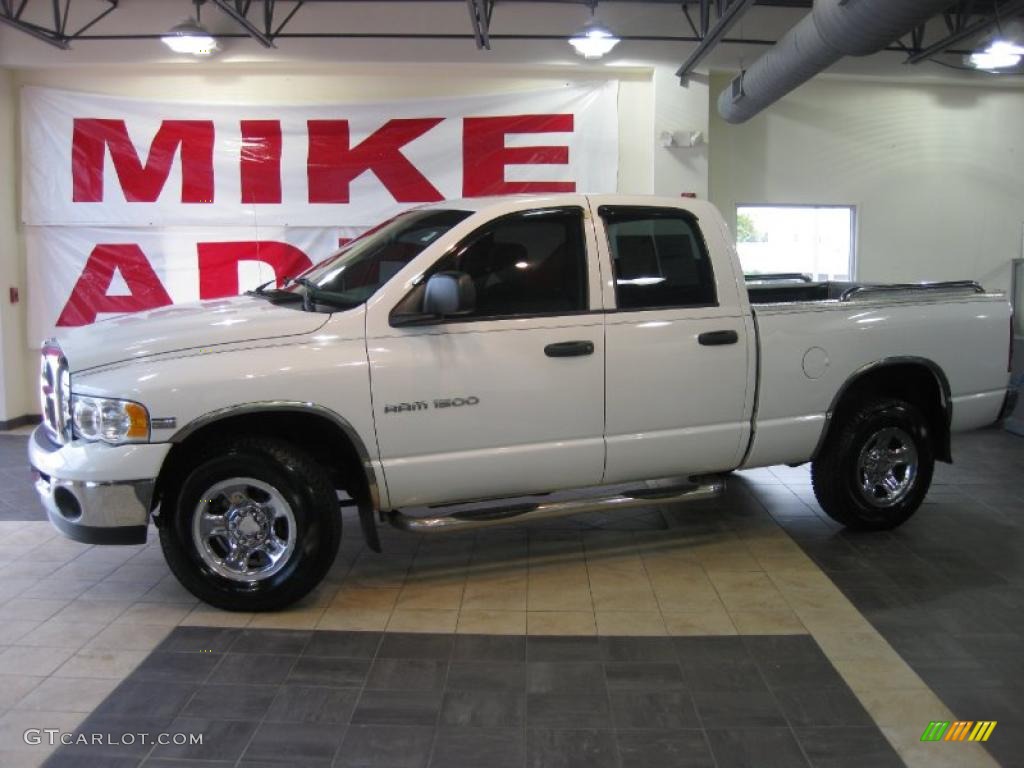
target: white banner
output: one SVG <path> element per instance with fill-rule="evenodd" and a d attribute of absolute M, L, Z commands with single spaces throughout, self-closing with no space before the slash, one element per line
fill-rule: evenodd
<path fill-rule="evenodd" d="M 523 93 L 368 105 L 263 106 L 141 101 L 37 88 L 22 89 L 23 216 L 28 244 L 30 343 L 36 344 L 56 326 L 82 325 L 113 312 L 192 300 L 235 285 L 223 264 L 232 263 L 240 290 L 273 276 L 289 258 L 302 262 L 290 246 L 315 263 L 330 254 L 340 237 L 349 237 L 403 209 L 428 202 L 493 194 L 615 191 L 618 172 L 616 86 L 615 82 Z"/>

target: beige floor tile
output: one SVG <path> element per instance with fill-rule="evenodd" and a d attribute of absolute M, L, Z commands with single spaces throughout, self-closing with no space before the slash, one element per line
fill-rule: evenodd
<path fill-rule="evenodd" d="M 104 580 L 111 581 L 125 581 L 143 584 L 147 583 L 155 585 L 166 577 L 166 571 L 143 564 L 126 563 L 115 568 Z"/>
<path fill-rule="evenodd" d="M 392 614 L 387 626 L 387 632 L 454 632 L 457 626 L 458 610 L 404 610 L 397 607 Z"/>
<path fill-rule="evenodd" d="M 296 629 L 314 629 L 325 611 L 324 606 L 310 609 L 286 609 L 277 612 L 259 613 L 254 614 L 247 626 L 253 628 Z"/>
<path fill-rule="evenodd" d="M 198 604 L 199 600 L 182 586 L 174 576 L 170 575 L 164 577 L 143 594 L 140 600 L 146 602 L 157 602 L 177 604 L 185 604 L 191 606 Z"/>
<path fill-rule="evenodd" d="M 32 631 L 25 635 L 17 643 L 21 645 L 68 648 L 76 650 L 83 646 L 105 627 L 105 624 L 86 622 L 69 622 L 50 619 Z"/>
<path fill-rule="evenodd" d="M 105 678 L 121 680 L 125 677 L 148 655 L 147 651 L 105 649 L 101 650 L 89 650 L 83 649 L 66 660 L 62 666 L 53 673 L 53 677 L 92 678 Z"/>
<path fill-rule="evenodd" d="M 784 610 L 789 608 L 788 604 L 769 578 L 763 572 L 709 571 L 708 575 L 728 611 L 773 610 Z"/>
<path fill-rule="evenodd" d="M 0 674 L 6 674 L 44 676 L 51 674 L 73 654 L 73 649 L 46 647 L 22 646 L 9 646 L 0 652 Z"/>
<path fill-rule="evenodd" d="M 784 608 L 776 609 L 729 611 L 730 616 L 739 634 L 758 635 L 787 634 L 806 634 L 807 630 L 793 611 Z"/>
<path fill-rule="evenodd" d="M 391 611 L 397 602 L 401 590 L 397 588 L 370 588 L 350 586 L 346 583 L 334 597 L 328 608 L 329 611 L 339 608 L 370 611 Z"/>
<path fill-rule="evenodd" d="M 897 689 L 925 689 L 925 685 L 921 680 L 902 659 L 840 659 L 832 660 L 834 666 L 853 691 L 873 691 Z"/>
<path fill-rule="evenodd" d="M 483 576 L 473 575 L 468 578 L 462 598 L 461 610 L 525 611 L 527 607 L 528 583 L 528 572 L 524 569 L 519 569 L 512 573 L 490 574 Z"/>
<path fill-rule="evenodd" d="M 132 605 L 132 601 L 118 601 L 90 600 L 82 598 L 78 598 L 54 615 L 53 619 L 64 622 L 72 622 L 79 621 L 104 624 L 112 622 Z"/>
<path fill-rule="evenodd" d="M 39 599 L 18 597 L 10 600 L 0 607 L 0 622 L 15 620 L 44 621 L 50 618 L 68 604 L 68 600 L 52 599 Z"/>
<path fill-rule="evenodd" d="M 83 646 L 83 650 L 94 651 L 119 650 L 150 651 L 162 642 L 171 631 L 173 627 L 156 625 L 124 624 L 112 624 L 105 628 Z"/>
<path fill-rule="evenodd" d="M 90 678 L 59 678 L 53 677 L 44 681 L 22 699 L 16 708 L 23 711 L 41 711 L 91 713 L 118 684 L 118 680 Z"/>
<path fill-rule="evenodd" d="M 896 653 L 885 639 L 874 629 L 866 631 L 843 632 L 839 631 L 818 631 L 813 634 L 816 641 L 830 660 L 845 659 L 875 659 L 884 657 L 891 658 Z"/>
<path fill-rule="evenodd" d="M 56 729 L 62 732 L 71 732 L 83 719 L 84 715 L 77 713 L 46 711 L 22 711 L 12 710 L 0 716 L 0 746 L 11 752 L 42 756 L 50 754 L 54 747 L 48 743 L 46 734 L 41 734 L 44 743 L 38 745 L 26 743 L 25 734 L 28 729 Z"/>
<path fill-rule="evenodd" d="M 225 611 L 199 602 L 182 620 L 180 625 L 185 626 L 239 627 L 247 626 L 256 614 L 244 612 Z"/>
<path fill-rule="evenodd" d="M 707 635 L 737 635 L 737 630 L 729 615 L 723 608 L 719 611 L 703 611 L 690 613 L 684 612 L 662 612 L 669 635 L 678 636 Z"/>
<path fill-rule="evenodd" d="M 315 629 L 324 630 L 377 631 L 386 630 L 392 611 L 390 610 L 354 609 L 336 610 L 330 609 L 321 616 Z"/>
<path fill-rule="evenodd" d="M 919 688 L 906 690 L 893 689 L 885 690 L 863 690 L 857 692 L 857 696 L 878 726 L 904 727 L 920 727 L 922 732 L 926 724 L 934 720 L 954 720 L 955 716 L 932 690 Z"/>
<path fill-rule="evenodd" d="M 593 635 L 597 632 L 595 617 L 592 611 L 531 611 L 527 611 L 527 634 L 532 635 Z"/>
<path fill-rule="evenodd" d="M 113 624 L 155 625 L 172 627 L 177 625 L 191 612 L 191 606 L 182 604 L 138 602 L 134 604 L 116 618 Z"/>
<path fill-rule="evenodd" d="M 46 679 L 42 676 L 37 676 L 16 674 L 0 675 L 0 710 L 14 708 L 25 696 Z M 0 744 L 0 749 L 4 745 Z"/>
<path fill-rule="evenodd" d="M 527 607 L 529 611 L 594 611 L 587 568 L 583 561 L 537 566 L 531 565 L 528 577 Z"/>
<path fill-rule="evenodd" d="M 93 601 L 113 601 L 122 602 L 126 601 L 133 602 L 140 599 L 152 587 L 148 584 L 142 584 L 130 582 L 114 582 L 102 581 L 82 594 L 81 598 Z"/>
<path fill-rule="evenodd" d="M 525 634 L 527 629 L 526 611 L 468 609 L 464 609 L 459 612 L 456 632 L 464 634 L 517 635 Z"/>
<path fill-rule="evenodd" d="M 667 634 L 666 624 L 660 611 L 605 611 L 597 610 L 596 615 L 597 634 L 602 635 L 647 636 L 662 636 Z"/>
<path fill-rule="evenodd" d="M 21 752 L 13 751 L 8 749 L 0 748 L 0 764 L 6 768 L 42 768 L 45 764 L 46 760 L 52 748 L 39 746 L 33 752 Z"/>
<path fill-rule="evenodd" d="M 597 612 L 608 611 L 658 611 L 660 607 L 640 557 L 636 557 L 614 563 L 588 561 L 588 571 L 594 608 Z"/>
<path fill-rule="evenodd" d="M 862 615 L 844 599 L 826 608 L 816 609 L 805 609 L 798 604 L 791 607 L 804 625 L 813 634 L 824 632 L 862 632 L 871 631 L 872 627 Z"/>
<path fill-rule="evenodd" d="M 15 598 L 27 590 L 35 586 L 39 581 L 34 578 L 27 578 L 13 570 L 11 566 L 7 566 L 4 571 L 9 571 L 10 578 L 6 577 L 0 580 L 0 603 Z"/>
<path fill-rule="evenodd" d="M 16 642 L 39 626 L 43 622 L 31 620 L 12 620 L 8 621 L 0 621 L 0 646 L 12 644 Z"/>
<path fill-rule="evenodd" d="M 645 560 L 645 565 L 660 609 L 664 612 L 683 612 L 692 613 L 704 610 L 717 611 L 724 607 L 717 591 L 712 584 L 702 566 L 687 562 L 663 560 Z"/>
<path fill-rule="evenodd" d="M 396 610 L 458 610 L 462 602 L 464 587 L 464 580 L 460 579 L 443 583 L 433 582 L 420 582 L 409 579 L 400 593 L 397 601 Z"/>

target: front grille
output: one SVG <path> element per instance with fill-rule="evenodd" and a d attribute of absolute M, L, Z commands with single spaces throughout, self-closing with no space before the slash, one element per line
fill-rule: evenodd
<path fill-rule="evenodd" d="M 49 435 L 56 443 L 64 444 L 70 440 L 70 380 L 67 362 L 58 344 L 51 339 L 44 344 L 42 351 L 40 386 L 40 401 L 44 425 Z"/>

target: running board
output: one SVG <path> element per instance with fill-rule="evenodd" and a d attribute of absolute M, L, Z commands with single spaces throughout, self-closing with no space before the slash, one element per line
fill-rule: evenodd
<path fill-rule="evenodd" d="M 445 516 L 431 517 L 409 516 L 396 509 L 387 514 L 387 520 L 393 526 L 405 531 L 423 533 L 434 533 L 475 529 L 513 523 L 522 523 L 598 511 L 612 511 L 643 507 L 655 504 L 670 504 L 704 500 L 716 498 L 725 490 L 725 480 L 718 477 L 702 477 L 696 484 L 640 488 L 606 496 L 537 503 L 520 503 L 502 507 L 462 510 Z"/>

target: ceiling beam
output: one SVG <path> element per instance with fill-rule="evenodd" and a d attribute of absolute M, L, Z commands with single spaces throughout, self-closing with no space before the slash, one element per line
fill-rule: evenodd
<path fill-rule="evenodd" d="M 999 20 L 996 16 L 991 16 L 963 26 L 960 30 L 949 35 L 930 46 L 911 55 L 905 62 L 911 64 L 917 64 L 927 60 L 943 52 L 959 43 L 985 31 Z M 998 17 L 1007 17 L 1024 13 L 1024 0 L 1013 0 L 1002 4 L 998 9 Z"/>
<path fill-rule="evenodd" d="M 490 33 L 489 28 L 495 0 L 466 0 L 470 16 L 477 49 L 482 50 L 490 50 Z"/>
<path fill-rule="evenodd" d="M 237 23 L 254 39 L 266 48 L 274 48 L 276 47 L 271 36 L 261 30 L 247 18 L 245 14 L 234 4 L 229 0 L 212 0 L 213 4 L 230 17 Z"/>
<path fill-rule="evenodd" d="M 35 38 L 62 50 L 68 50 L 70 46 L 67 39 L 55 32 L 49 31 L 25 22 L 13 15 L 0 14 L 0 22 L 10 26 Z"/>
<path fill-rule="evenodd" d="M 717 21 L 704 37 L 698 46 L 679 69 L 675 73 L 683 85 L 693 70 L 717 45 L 753 4 L 756 0 L 734 0 L 730 4 L 722 9 Z"/>

